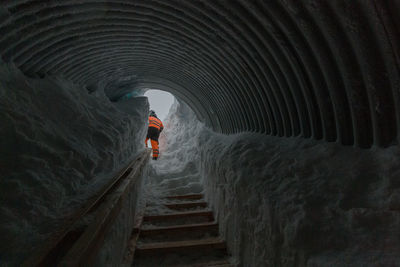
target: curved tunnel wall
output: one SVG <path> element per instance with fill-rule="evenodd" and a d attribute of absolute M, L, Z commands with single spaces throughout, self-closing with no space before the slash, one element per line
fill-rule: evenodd
<path fill-rule="evenodd" d="M 400 11 L 400 4 L 396 1 L 371 1 L 355 0 L 321 1 L 205 0 L 201 1 L 163 0 L 75 0 L 55 1 L 3 0 L 0 4 L 0 52 L 4 61 L 13 63 L 28 75 L 41 77 L 51 74 L 60 74 L 76 83 L 89 86 L 98 83 L 117 83 L 121 77 L 133 77 L 142 86 L 163 81 L 174 85 L 175 94 L 184 96 L 192 106 L 215 130 L 227 133 L 254 131 L 277 136 L 300 136 L 362 147 L 387 146 L 398 142 L 400 125 L 399 112 L 400 23 L 396 18 Z"/>

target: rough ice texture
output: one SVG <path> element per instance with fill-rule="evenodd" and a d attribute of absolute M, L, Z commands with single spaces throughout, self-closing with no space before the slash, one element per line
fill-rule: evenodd
<path fill-rule="evenodd" d="M 174 148 L 179 151 L 180 162 L 196 162 L 203 180 L 207 197 L 217 215 L 221 233 L 225 238 L 238 266 L 400 266 L 400 167 L 398 163 L 400 149 L 396 146 L 385 149 L 374 148 L 366 150 L 343 146 L 333 143 L 320 142 L 298 138 L 280 138 L 251 133 L 245 133 L 227 136 L 215 133 L 203 127 L 183 108 L 177 110 L 175 117 L 181 121 L 175 124 L 185 128 L 188 143 L 195 144 L 191 149 L 179 148 L 179 140 L 175 140 Z"/>
<path fill-rule="evenodd" d="M 90 95 L 85 88 L 81 88 L 60 78 L 52 77 L 41 79 L 29 79 L 13 67 L 0 63 L 0 165 L 1 169 L 0 190 L 0 235 L 2 239 L 0 246 L 0 265 L 15 265 L 31 253 L 34 248 L 62 223 L 62 219 L 94 193 L 143 148 L 148 108 L 147 98 L 133 98 L 121 103 L 113 104 L 102 93 Z"/>

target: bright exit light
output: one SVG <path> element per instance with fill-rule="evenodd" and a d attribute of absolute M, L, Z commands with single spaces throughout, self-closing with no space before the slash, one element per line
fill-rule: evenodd
<path fill-rule="evenodd" d="M 151 109 L 155 111 L 159 119 L 163 121 L 166 117 L 168 115 L 170 107 L 171 107 L 174 101 L 174 96 L 171 94 L 167 92 L 159 90 L 154 90 L 152 89 L 147 91 L 144 95 L 144 96 L 148 97 L 150 108 Z"/>

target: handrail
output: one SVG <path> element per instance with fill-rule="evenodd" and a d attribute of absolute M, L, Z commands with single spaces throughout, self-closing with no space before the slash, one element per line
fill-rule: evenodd
<path fill-rule="evenodd" d="M 119 213 L 122 207 L 122 202 L 135 182 L 138 175 L 142 173 L 143 169 L 149 158 L 151 150 L 147 149 L 138 155 L 139 156 L 124 168 L 106 185 L 93 197 L 88 200 L 85 205 L 72 214 L 66 221 L 62 227 L 48 239 L 45 245 L 36 250 L 32 255 L 23 262 L 22 266 L 27 267 L 38 266 L 86 266 L 93 258 L 101 247 L 104 240 L 104 234 L 109 229 Z M 78 222 L 88 214 L 93 214 L 94 218 L 89 225 L 80 226 Z"/>

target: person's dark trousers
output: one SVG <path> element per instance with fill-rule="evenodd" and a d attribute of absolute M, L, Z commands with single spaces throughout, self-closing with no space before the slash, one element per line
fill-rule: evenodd
<path fill-rule="evenodd" d="M 152 148 L 153 152 L 153 160 L 157 160 L 157 159 L 159 155 L 159 144 L 158 140 L 160 133 L 160 132 L 157 128 L 153 127 L 148 127 L 148 130 L 146 140 L 145 142 L 147 147 L 147 142 L 149 138 L 151 141 Z"/>

